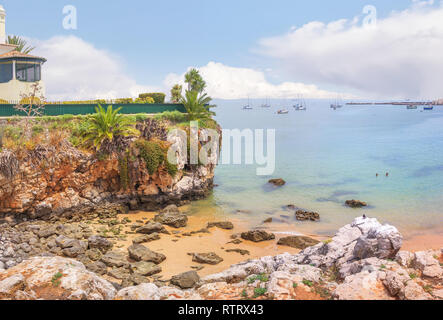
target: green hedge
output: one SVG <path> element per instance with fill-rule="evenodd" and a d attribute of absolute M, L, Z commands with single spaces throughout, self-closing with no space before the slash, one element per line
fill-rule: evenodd
<path fill-rule="evenodd" d="M 142 113 L 155 114 L 162 113 L 166 111 L 176 111 L 184 113 L 187 111 L 182 104 L 137 104 L 133 103 L 131 104 L 114 104 L 114 107 L 122 107 L 120 113 L 127 114 L 138 114 Z M 44 113 L 43 115 L 48 116 L 71 115 L 83 115 L 95 113 L 96 104 L 50 104 L 45 106 Z M 17 115 L 20 116 L 26 115 L 14 109 L 14 104 L 0 104 L 0 117 L 9 117 Z M 106 103 L 103 107 L 107 107 Z"/>

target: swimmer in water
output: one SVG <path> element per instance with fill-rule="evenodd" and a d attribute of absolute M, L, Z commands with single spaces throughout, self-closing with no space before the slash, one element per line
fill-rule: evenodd
<path fill-rule="evenodd" d="M 380 174 L 376 173 L 376 177 L 379 177 L 379 175 Z"/>
<path fill-rule="evenodd" d="M 386 174 L 386 177 L 390 176 L 389 175 L 388 171 Z"/>

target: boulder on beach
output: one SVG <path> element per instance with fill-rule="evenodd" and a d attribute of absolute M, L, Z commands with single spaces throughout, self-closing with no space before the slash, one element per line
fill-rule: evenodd
<path fill-rule="evenodd" d="M 286 237 L 280 238 L 277 244 L 280 245 L 287 246 L 295 248 L 300 249 L 302 250 L 315 245 L 319 243 L 319 241 L 315 239 L 309 237 L 303 236 L 290 236 Z"/>
<path fill-rule="evenodd" d="M 255 242 L 259 242 L 271 240 L 275 239 L 275 235 L 271 233 L 269 233 L 263 230 L 251 230 L 253 231 L 244 232 L 241 234 L 241 238 L 245 240 L 247 240 Z"/>
<path fill-rule="evenodd" d="M 345 203 L 346 206 L 353 208 L 359 208 L 366 207 L 368 204 L 365 202 L 357 200 L 347 200 Z"/>
<path fill-rule="evenodd" d="M 168 232 L 165 228 L 161 223 L 151 221 L 146 224 L 136 229 L 136 233 L 145 234 L 160 233 L 164 233 L 168 234 Z"/>
<path fill-rule="evenodd" d="M 158 264 L 162 262 L 166 259 L 166 256 L 160 253 L 155 252 L 144 246 L 139 244 L 134 244 L 129 247 L 128 246 L 129 257 L 134 260 L 137 261 L 154 262 L 152 263 Z"/>
<path fill-rule="evenodd" d="M 175 285 L 181 288 L 182 289 L 188 289 L 192 288 L 199 282 L 200 278 L 196 271 L 189 271 L 173 276 L 171 279 L 171 284 Z"/>
<path fill-rule="evenodd" d="M 180 212 L 176 206 L 173 207 L 166 207 L 170 209 L 168 210 L 164 210 L 154 217 L 154 221 L 166 225 L 176 228 L 186 227 L 188 220 L 188 218 L 186 214 Z"/>
<path fill-rule="evenodd" d="M 222 258 L 215 253 L 213 252 L 209 252 L 211 253 L 192 253 L 191 255 L 193 256 L 192 261 L 199 263 L 206 264 L 214 265 L 218 264 L 223 261 L 223 258 Z"/>
<path fill-rule="evenodd" d="M 286 184 L 286 181 L 280 178 L 276 179 L 271 179 L 267 182 L 275 186 L 282 186 Z"/>

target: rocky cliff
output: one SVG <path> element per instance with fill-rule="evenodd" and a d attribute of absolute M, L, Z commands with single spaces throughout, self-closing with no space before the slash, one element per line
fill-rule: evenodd
<path fill-rule="evenodd" d="M 102 159 L 96 154 L 75 148 L 68 141 L 62 141 L 57 145 L 39 146 L 27 152 L 18 159 L 14 153 L 3 151 L 1 155 L 6 167 L 0 170 L 0 219 L 6 217 L 21 218 L 25 217 L 46 219 L 55 216 L 71 216 L 75 214 L 84 214 L 106 203 L 118 203 L 126 205 L 132 209 L 154 210 L 169 204 L 180 205 L 184 202 L 206 196 L 213 186 L 214 164 L 190 167 L 186 165 L 186 155 L 177 152 L 178 165 L 174 169 L 174 174 L 170 174 L 166 165 L 161 165 L 151 174 L 145 160 L 137 148 L 132 148 L 125 158 L 114 156 Z M 168 141 L 159 141 L 165 145 Z"/>

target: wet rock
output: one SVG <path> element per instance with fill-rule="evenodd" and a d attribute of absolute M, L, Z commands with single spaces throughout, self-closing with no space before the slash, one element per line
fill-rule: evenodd
<path fill-rule="evenodd" d="M 282 186 L 286 184 L 286 183 L 283 179 L 280 178 L 276 179 L 271 179 L 267 182 L 275 186 Z"/>
<path fill-rule="evenodd" d="M 297 220 L 301 221 L 305 221 L 309 220 L 312 221 L 318 221 L 320 220 L 320 216 L 319 214 L 315 212 L 311 212 L 303 210 L 297 210 L 295 214 Z"/>
<path fill-rule="evenodd" d="M 303 236 L 290 236 L 286 237 L 280 238 L 277 244 L 280 245 L 287 246 L 299 249 L 303 249 L 302 250 L 320 243 L 320 241 L 314 239 L 309 237 Z"/>
<path fill-rule="evenodd" d="M 262 222 L 264 223 L 272 223 L 273 219 L 274 218 L 267 218 L 267 219 Z"/>
<path fill-rule="evenodd" d="M 110 241 L 102 237 L 95 235 L 94 235 L 88 238 L 88 245 L 90 249 L 96 249 L 100 250 L 103 253 L 105 253 L 111 249 L 112 249 L 113 245 Z"/>
<path fill-rule="evenodd" d="M 357 200 L 346 200 L 345 203 L 346 206 L 353 208 L 359 208 L 366 207 L 368 204 L 365 202 Z"/>
<path fill-rule="evenodd" d="M 132 263 L 130 266 L 131 271 L 142 276 L 152 276 L 152 275 L 160 273 L 162 271 L 161 267 L 152 262 L 138 261 L 140 262 Z"/>
<path fill-rule="evenodd" d="M 275 235 L 271 233 L 267 233 L 266 231 L 260 230 L 254 230 L 252 231 L 244 232 L 241 234 L 241 238 L 245 240 L 247 240 L 255 242 L 259 242 L 271 240 L 275 239 Z"/>
<path fill-rule="evenodd" d="M 133 238 L 133 243 L 136 244 L 140 244 L 149 242 L 153 241 L 158 240 L 160 239 L 160 235 L 157 233 L 151 233 L 153 234 L 148 234 L 137 237 L 134 240 Z"/>
<path fill-rule="evenodd" d="M 227 249 L 224 251 L 229 252 L 233 252 L 238 253 L 242 255 L 250 255 L 250 252 L 248 250 L 240 249 Z"/>
<path fill-rule="evenodd" d="M 101 261 L 105 264 L 110 267 L 128 267 L 129 265 L 127 258 L 123 253 L 115 251 L 108 251 L 101 259 Z"/>
<path fill-rule="evenodd" d="M 142 226 L 137 229 L 136 228 L 136 233 L 146 234 L 159 233 L 164 233 L 169 234 L 165 228 L 161 223 L 149 221 L 151 222 L 149 222 L 143 226 Z"/>
<path fill-rule="evenodd" d="M 215 265 L 220 263 L 224 260 L 223 259 L 213 252 L 209 252 L 211 253 L 196 253 L 190 254 L 193 256 L 192 261 L 199 263 L 206 264 Z"/>
<path fill-rule="evenodd" d="M 139 261 L 152 262 L 156 264 L 158 264 L 162 262 L 166 259 L 166 256 L 160 253 L 159 253 L 152 251 L 148 248 L 142 245 L 136 244 L 134 244 L 127 248 L 129 253 L 130 258 L 136 260 L 134 261 Z"/>
<path fill-rule="evenodd" d="M 200 278 L 196 271 L 189 271 L 173 276 L 171 279 L 171 284 L 175 285 L 183 289 L 188 289 L 192 288 L 199 282 Z"/>
<path fill-rule="evenodd" d="M 220 222 L 210 222 L 207 224 L 207 228 L 218 227 L 218 228 L 228 230 L 232 230 L 234 227 L 233 223 L 229 221 L 222 221 Z"/>

